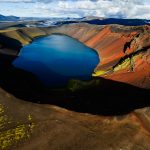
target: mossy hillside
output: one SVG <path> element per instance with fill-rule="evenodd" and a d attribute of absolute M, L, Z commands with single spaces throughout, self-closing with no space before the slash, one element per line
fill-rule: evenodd
<path fill-rule="evenodd" d="M 88 89 L 94 87 L 95 87 L 101 84 L 100 80 L 94 79 L 88 81 L 74 80 L 70 80 L 67 87 L 70 91 L 75 92 L 75 91 Z"/>
<path fill-rule="evenodd" d="M 22 35 L 19 31 L 12 31 L 4 33 L 3 34 L 3 35 L 12 39 L 14 39 L 18 41 L 23 45 L 24 45 L 28 44 L 31 40 L 28 38 L 24 36 L 23 37 L 23 33 Z"/>
<path fill-rule="evenodd" d="M 23 124 L 24 125 L 19 125 L 14 128 L 0 133 L 0 147 L 1 149 L 5 149 L 16 144 L 19 144 L 17 143 L 22 141 L 20 140 L 24 140 L 30 137 L 31 135 L 32 130 L 34 127 L 34 125 L 31 125 L 31 126 Z"/>
<path fill-rule="evenodd" d="M 99 71 L 95 71 L 92 75 L 94 77 L 103 75 L 107 72 L 103 70 L 97 70 Z"/>
<path fill-rule="evenodd" d="M 125 69 L 130 68 L 130 64 L 131 62 L 130 58 L 126 58 L 128 59 L 125 59 L 122 63 L 117 65 L 114 69 L 115 72 L 118 71 Z"/>
<path fill-rule="evenodd" d="M 31 38 L 32 39 L 36 38 L 37 37 L 43 36 L 47 34 L 45 31 L 39 28 L 23 28 L 18 31 L 24 34 L 24 35 Z"/>
<path fill-rule="evenodd" d="M 19 29 L 19 28 L 14 27 L 10 27 L 12 28 L 0 29 L 0 33 L 4 33 L 12 31 Z"/>
<path fill-rule="evenodd" d="M 14 39 L 20 42 L 22 46 L 29 44 L 34 38 L 46 35 L 46 32 L 44 30 L 37 28 L 21 28 L 23 29 L 10 30 L 6 30 L 4 31 L 3 29 L 3 32 L 0 32 L 0 35 L 2 35 L 9 38 Z"/>
<path fill-rule="evenodd" d="M 121 71 L 121 70 L 125 70 L 125 69 L 129 71 L 133 71 L 134 70 L 136 61 L 142 56 L 142 52 L 137 53 L 130 56 L 132 57 L 128 57 L 121 62 L 116 65 L 113 69 L 114 72 Z"/>
<path fill-rule="evenodd" d="M 35 125 L 32 121 L 32 117 L 30 113 L 26 118 L 27 122 L 30 122 L 26 124 L 24 124 L 17 122 L 17 124 L 14 124 L 13 119 L 14 118 L 9 117 L 5 112 L 5 108 L 1 103 L 0 105 L 0 149 L 7 149 L 11 147 L 12 147 L 20 142 L 25 140 L 29 138 L 30 138 L 31 135 Z M 5 129 L 8 125 L 13 127 L 9 129 Z"/>
<path fill-rule="evenodd" d="M 5 125 L 8 120 L 8 119 L 7 115 L 4 114 L 4 108 L 0 103 L 0 129 L 2 129 L 6 126 Z"/>

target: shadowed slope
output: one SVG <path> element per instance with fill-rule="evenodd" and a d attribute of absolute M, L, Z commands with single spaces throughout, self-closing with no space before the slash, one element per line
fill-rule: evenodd
<path fill-rule="evenodd" d="M 131 85 L 102 78 L 96 78 L 90 81 L 80 81 L 74 80 L 69 83 L 67 88 L 55 90 L 53 89 L 46 89 L 34 75 L 23 70 L 17 69 L 10 65 L 5 63 L 12 59 L 14 59 L 7 55 L 1 55 L 1 63 L 3 59 L 3 64 L 1 64 L 4 68 L 1 67 L 1 71 L 0 76 L 1 80 L 0 82 L 0 86 L 17 97 L 24 100 L 34 102 L 52 104 L 58 105 L 75 111 L 98 114 L 112 115 L 121 114 L 127 113 L 135 109 L 146 107 L 148 107 L 150 104 L 148 97 L 150 97 L 150 91 L 145 89 L 138 88 Z"/>
<path fill-rule="evenodd" d="M 26 150 L 40 149 L 49 150 L 49 149 L 54 150 L 58 149 L 65 150 L 84 150 L 82 149 L 91 150 L 99 150 L 101 149 L 106 150 L 110 149 L 114 150 L 121 149 L 147 150 L 150 148 L 149 127 L 149 121 L 148 115 L 149 109 L 138 110 L 134 112 L 127 115 L 115 117 L 105 117 L 87 114 L 76 113 L 57 107 L 50 105 L 42 105 L 25 102 L 14 97 L 1 89 L 0 90 L 0 107 L 2 111 L 0 112 L 0 116 L 4 118 L 4 120 L 0 122 L 1 127 L 0 130 L 0 149 L 21 150 L 19 149 Z"/>

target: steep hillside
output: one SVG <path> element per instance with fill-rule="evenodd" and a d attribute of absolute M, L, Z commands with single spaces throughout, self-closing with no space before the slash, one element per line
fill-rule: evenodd
<path fill-rule="evenodd" d="M 150 35 L 149 37 L 150 31 L 150 26 L 143 26 L 133 27 L 117 25 L 109 25 L 103 26 L 84 24 L 71 24 L 69 25 L 65 25 L 56 27 L 44 28 L 24 28 L 11 31 L 5 32 L 0 33 L 0 40 L 1 38 L 0 44 L 5 46 L 3 47 L 8 47 L 7 42 L 8 38 L 16 41 L 16 45 L 21 46 L 29 43 L 36 37 L 52 34 L 52 33 L 65 34 L 74 38 L 82 42 L 88 46 L 96 50 L 99 54 L 100 58 L 100 62 L 95 70 L 94 76 L 98 76 L 105 75 L 104 77 L 118 81 L 119 81 L 145 88 L 150 88 L 150 81 L 149 77 L 150 73 L 149 59 Z M 13 49 L 17 49 L 14 47 L 10 45 Z M 140 79 L 137 84 L 137 78 Z M 126 72 L 128 77 L 126 79 Z"/>
<path fill-rule="evenodd" d="M 84 24 L 80 24 L 78 25 L 75 24 L 71 25 L 59 27 L 57 29 L 51 29 L 48 33 L 52 32 L 53 33 L 59 33 L 66 34 L 74 38 L 75 38 L 84 43 L 88 46 L 96 50 L 99 54 L 100 58 L 100 62 L 95 70 L 94 76 L 97 76 L 105 74 L 106 78 L 127 83 L 141 87 L 146 88 L 150 88 L 150 69 L 149 60 L 150 52 L 149 54 L 150 40 L 150 27 L 148 26 L 131 27 L 125 26 L 114 25 L 100 26 Z M 141 75 L 140 72 L 144 72 Z M 128 75 L 124 75 L 126 72 Z"/>
<path fill-rule="evenodd" d="M 49 150 L 49 149 L 54 150 L 58 149 L 65 150 L 110 150 L 108 149 L 117 150 L 123 149 L 130 150 L 149 150 L 150 146 L 150 118 L 148 114 L 150 113 L 149 108 L 141 109 L 135 111 L 127 115 L 115 117 L 107 117 L 96 115 L 85 114 L 69 111 L 56 106 L 48 105 L 35 104 L 28 102 L 23 101 L 12 96 L 5 91 L 1 89 L 0 90 L 0 149 L 17 150 L 32 150 L 36 149 Z"/>
<path fill-rule="evenodd" d="M 96 25 L 84 24 L 72 24 L 54 27 L 44 28 L 22 28 L 18 29 L 14 28 L 6 30 L 0 30 L 0 65 L 1 69 L 0 74 L 0 143 L 0 149 L 20 150 L 32 150 L 36 149 L 49 150 L 102 150 L 150 150 L 150 104 L 149 100 L 150 94 L 149 90 L 150 86 L 150 26 L 142 26 L 132 27 L 116 25 L 106 25 L 102 26 Z M 31 74 L 15 68 L 11 64 L 12 60 L 17 57 L 22 46 L 30 43 L 37 37 L 49 35 L 54 33 L 68 35 L 82 42 L 88 46 L 95 49 L 98 53 L 100 58 L 100 62 L 93 73 L 93 79 L 89 81 L 80 81 L 72 80 L 65 89 L 44 89 L 35 77 Z"/>

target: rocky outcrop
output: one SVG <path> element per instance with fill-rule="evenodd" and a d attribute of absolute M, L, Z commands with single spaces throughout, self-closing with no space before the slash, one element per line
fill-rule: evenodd
<path fill-rule="evenodd" d="M 127 83 L 138 86 L 139 87 L 150 89 L 150 54 L 150 49 L 148 48 L 144 48 L 146 49 L 139 50 L 138 53 L 131 53 L 133 54 L 129 56 L 124 59 L 116 65 L 115 65 L 113 69 L 113 73 L 106 76 L 105 77 L 105 78 L 110 79 Z"/>

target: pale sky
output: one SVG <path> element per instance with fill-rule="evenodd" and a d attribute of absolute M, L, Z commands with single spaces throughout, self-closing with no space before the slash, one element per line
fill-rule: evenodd
<path fill-rule="evenodd" d="M 0 14 L 5 15 L 12 15 L 26 17 L 75 17 L 75 18 L 87 16 L 96 16 L 110 18 L 108 17 L 119 18 L 135 18 L 146 19 L 150 19 L 150 0 L 0 0 Z"/>

